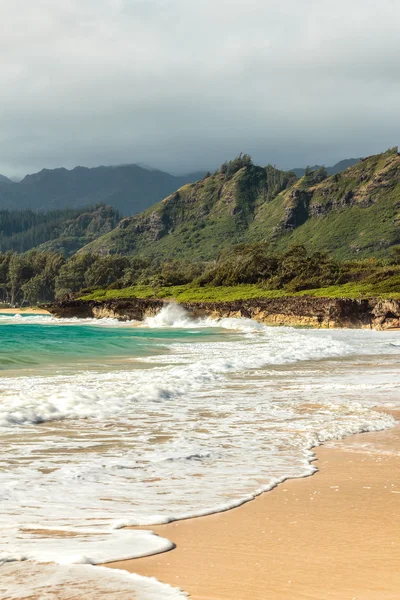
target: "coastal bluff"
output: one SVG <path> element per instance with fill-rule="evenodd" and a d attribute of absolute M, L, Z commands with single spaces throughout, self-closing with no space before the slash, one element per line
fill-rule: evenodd
<path fill-rule="evenodd" d="M 209 317 L 214 318 L 241 317 L 253 319 L 266 324 L 280 326 L 301 326 L 323 328 L 368 328 L 381 330 L 400 327 L 400 300 L 383 300 L 374 298 L 360 300 L 348 299 L 315 298 L 306 296 L 269 299 L 262 298 L 258 299 L 214 302 L 182 302 L 178 304 L 196 318 Z M 155 316 L 170 300 L 154 299 L 132 298 L 130 299 L 116 299 L 100 301 L 92 300 L 71 300 L 57 302 L 43 306 L 54 316 L 61 318 L 113 318 L 123 321 L 135 320 L 140 321 L 149 316 Z"/>

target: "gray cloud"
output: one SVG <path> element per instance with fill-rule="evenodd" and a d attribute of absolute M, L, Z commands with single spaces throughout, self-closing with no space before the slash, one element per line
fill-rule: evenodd
<path fill-rule="evenodd" d="M 71 0 L 57 3 L 52 0 L 0 0 L 0 81 L 0 174 L 21 174 L 45 167 L 145 162 L 173 172 L 214 166 L 241 151 L 250 152 L 256 161 L 287 167 L 318 162 L 332 163 L 341 158 L 377 152 L 398 142 L 400 130 L 398 111 L 400 104 L 400 4 L 394 0 L 282 0 L 278 3 L 270 0 L 202 0 Z"/>

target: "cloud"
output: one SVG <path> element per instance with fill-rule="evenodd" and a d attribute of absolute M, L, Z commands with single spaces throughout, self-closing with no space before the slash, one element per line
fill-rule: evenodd
<path fill-rule="evenodd" d="M 338 159 L 382 150 L 399 140 L 400 77 L 398 71 L 400 6 L 396 1 L 333 0 L 250 0 L 233 2 L 225 0 L 67 0 L 57 3 L 52 0 L 1 0 L 0 42 L 2 92 L 0 96 L 0 171 L 6 174 L 23 173 L 45 167 L 143 162 L 174 171 L 214 166 L 242 150 L 250 152 L 258 163 L 272 162 L 285 167 L 317 162 L 329 163 Z"/>

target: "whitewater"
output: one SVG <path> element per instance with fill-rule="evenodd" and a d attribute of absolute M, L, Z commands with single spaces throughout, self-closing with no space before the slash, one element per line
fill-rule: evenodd
<path fill-rule="evenodd" d="M 142 323 L 87 319 L 58 319 L 48 316 L 0 316 L 0 596 L 12 600 L 24 599 L 28 592 L 44 598 L 105 598 L 149 600 L 185 598 L 184 592 L 149 579 L 93 565 L 168 551 L 173 547 L 171 542 L 139 528 L 202 515 L 237 507 L 288 478 L 308 476 L 314 472 L 312 447 L 359 432 L 385 429 L 394 425 L 394 418 L 374 407 L 399 408 L 400 386 L 398 379 L 400 341 L 398 332 L 362 330 L 319 330 L 270 327 L 245 319 L 193 320 L 180 308 L 172 304 Z"/>

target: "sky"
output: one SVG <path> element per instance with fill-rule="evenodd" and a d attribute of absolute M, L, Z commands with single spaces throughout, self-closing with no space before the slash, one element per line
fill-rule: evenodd
<path fill-rule="evenodd" d="M 400 2 L 396 0 L 63 0 L 0 0 L 0 173 L 9 176 L 21 176 L 44 168 L 142 163 L 176 173 L 212 168 L 244 151 L 251 154 L 255 163 L 288 168 L 318 163 L 330 165 L 344 158 L 367 156 L 400 143 Z"/>

